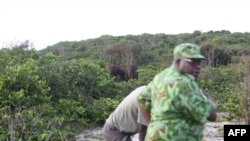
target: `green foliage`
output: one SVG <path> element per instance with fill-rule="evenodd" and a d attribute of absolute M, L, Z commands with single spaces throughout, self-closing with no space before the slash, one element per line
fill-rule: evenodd
<path fill-rule="evenodd" d="M 64 118 L 64 121 L 69 122 L 73 122 L 77 121 L 77 122 L 82 124 L 86 124 L 86 121 L 84 120 L 82 120 L 78 117 L 82 117 L 82 116 L 86 110 L 80 102 L 75 100 L 65 99 L 59 99 L 59 103 L 57 104 L 55 108 L 57 108 L 57 112 L 58 112 L 57 114 Z"/>
<path fill-rule="evenodd" d="M 0 91 L 1 95 L 0 100 L 1 102 L 0 107 L 0 115 L 1 139 L 6 140 L 28 140 L 30 136 L 34 136 L 34 132 L 38 132 L 47 126 L 43 126 L 43 124 L 48 122 L 43 117 L 43 113 L 47 111 L 47 109 L 44 105 L 50 101 L 50 97 L 48 95 L 49 88 L 46 84 L 44 80 L 39 77 L 41 72 L 36 62 L 32 59 L 26 59 L 26 61 L 20 62 L 17 63 L 13 61 L 12 65 L 2 66 L 2 72 L 5 72 L 0 74 Z M 5 59 L 12 59 L 5 56 Z"/>
<path fill-rule="evenodd" d="M 231 120 L 237 118 L 242 117 L 242 109 L 240 103 L 240 97 L 239 99 L 240 94 L 238 93 L 231 93 L 227 94 L 228 96 L 228 97 L 225 103 L 222 105 L 224 109 L 228 112 L 229 112 L 229 114 L 226 118 L 226 119 Z"/>
<path fill-rule="evenodd" d="M 138 83 L 142 85 L 146 85 L 147 84 L 152 80 L 155 75 L 161 71 L 166 68 L 165 66 L 155 67 L 155 65 L 151 64 L 150 65 L 144 66 L 139 68 L 138 70 L 139 76 Z"/>
<path fill-rule="evenodd" d="M 232 67 L 233 68 L 227 67 L 221 67 L 217 68 L 209 67 L 204 67 L 202 70 L 202 72 L 199 80 L 199 84 L 204 90 L 208 92 L 215 101 L 217 104 L 220 111 L 223 111 L 227 109 L 229 107 L 225 107 L 225 105 L 230 99 L 233 100 L 237 92 L 236 88 L 238 84 L 242 79 L 242 75 L 238 73 L 236 73 L 236 70 Z M 236 100 L 235 103 L 237 100 L 236 98 Z"/>
<path fill-rule="evenodd" d="M 102 83 L 102 81 L 106 81 L 109 77 L 107 73 L 98 65 L 95 62 L 82 59 L 75 60 L 74 58 L 74 60 L 52 63 L 51 65 L 50 63 L 48 67 L 44 67 L 49 69 L 44 69 L 43 73 L 48 75 L 43 76 L 46 81 L 51 88 L 50 94 L 52 95 L 52 100 L 56 102 L 57 100 L 62 99 L 60 98 L 67 99 L 80 100 L 83 98 L 87 101 L 87 98 L 90 97 L 96 98 L 100 97 L 101 93 L 99 88 Z M 79 98 L 79 96 L 83 97 L 80 99 Z"/>
<path fill-rule="evenodd" d="M 6 66 L 5 69 L 5 74 L 1 76 L 0 80 L 1 88 L 0 86 L 1 95 L 0 100 L 2 101 L 1 104 L 6 106 L 10 106 L 12 111 L 12 112 L 16 112 L 23 108 L 40 104 L 39 102 L 45 102 L 49 101 L 49 97 L 47 96 L 46 95 L 49 90 L 48 86 L 46 84 L 39 76 L 40 70 L 35 61 L 30 59 L 25 64 L 10 66 Z"/>
<path fill-rule="evenodd" d="M 106 118 L 108 118 L 108 117 L 115 109 L 118 106 L 119 102 L 119 101 L 114 99 L 108 98 L 101 98 L 99 99 L 94 101 L 93 104 L 92 104 L 87 107 L 89 111 L 91 111 L 90 115 L 87 117 L 90 119 L 96 124 L 100 124 L 104 123 Z"/>
<path fill-rule="evenodd" d="M 249 99 L 250 95 L 250 57 L 248 56 L 243 56 L 240 61 L 239 66 L 238 64 L 239 72 L 240 72 L 244 74 L 244 79 L 240 82 L 239 87 L 239 88 L 241 91 L 239 92 L 238 99 L 239 99 L 242 113 L 240 114 L 242 115 L 241 118 L 248 124 L 250 124 L 250 97 Z"/>

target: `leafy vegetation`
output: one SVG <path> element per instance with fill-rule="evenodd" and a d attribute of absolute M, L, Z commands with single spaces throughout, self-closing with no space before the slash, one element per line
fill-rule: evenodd
<path fill-rule="evenodd" d="M 64 42 L 60 42 L 43 50 L 39 51 L 30 48 L 28 40 L 21 44 L 3 48 L 0 51 L 0 118 L 0 140 L 73 140 L 75 135 L 79 133 L 86 127 L 102 125 L 109 115 L 126 95 L 135 88 L 141 85 L 145 85 L 160 71 L 171 65 L 173 56 L 172 51 L 173 47 L 181 43 L 186 42 L 196 43 L 202 46 L 202 53 L 206 56 L 206 60 L 200 78 L 198 82 L 200 86 L 210 94 L 218 106 L 220 111 L 226 111 L 230 113 L 228 119 L 238 118 L 250 122 L 249 97 L 249 80 L 250 33 L 233 33 L 224 30 L 220 31 L 211 31 L 203 33 L 199 31 L 175 35 L 157 34 L 154 35 L 150 34 L 119 36 L 104 35 L 98 38 L 80 41 Z M 104 68 L 106 64 L 134 64 L 138 66 L 139 78 L 136 80 L 130 80 L 127 82 L 116 82 L 105 72 Z"/>

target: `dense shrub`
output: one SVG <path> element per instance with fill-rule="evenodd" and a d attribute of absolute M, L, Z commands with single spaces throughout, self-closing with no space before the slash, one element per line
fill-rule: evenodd
<path fill-rule="evenodd" d="M 32 136 L 34 136 L 37 132 L 41 133 L 41 131 L 50 131 L 50 129 L 46 129 L 48 121 L 48 119 L 44 117 L 44 115 L 50 106 L 48 103 L 50 101 L 50 97 L 48 95 L 49 88 L 46 84 L 44 80 L 39 77 L 41 72 L 36 62 L 32 59 L 27 59 L 27 61 L 20 64 L 18 63 L 11 65 L 2 66 L 2 72 L 6 72 L 4 74 L 0 73 L 0 94 L 1 92 L 0 101 L 1 101 L 0 108 L 0 135 L 1 133 L 0 140 L 21 140 L 19 139 L 28 140 Z"/>
<path fill-rule="evenodd" d="M 212 67 L 203 67 L 201 75 L 199 81 L 198 81 L 200 86 L 211 95 L 217 105 L 219 109 L 219 111 L 227 111 L 231 113 L 235 113 L 230 117 L 233 118 L 240 113 L 239 104 L 238 93 L 237 89 L 236 89 L 239 83 L 243 78 L 241 73 L 237 73 L 234 67 L 229 67 L 221 66 L 216 68 Z"/>

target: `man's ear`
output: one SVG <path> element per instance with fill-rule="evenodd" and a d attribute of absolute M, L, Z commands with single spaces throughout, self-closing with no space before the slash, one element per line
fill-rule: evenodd
<path fill-rule="evenodd" d="M 175 61 L 175 65 L 179 68 L 181 60 L 180 56 L 179 58 L 176 58 Z"/>

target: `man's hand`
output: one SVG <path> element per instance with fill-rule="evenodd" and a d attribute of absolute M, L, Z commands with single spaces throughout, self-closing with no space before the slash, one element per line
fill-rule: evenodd
<path fill-rule="evenodd" d="M 200 92 L 203 97 L 207 99 L 212 103 L 213 107 L 213 108 L 208 118 L 206 118 L 210 121 L 216 121 L 217 115 L 217 107 L 214 103 L 212 99 L 207 92 L 202 89 L 200 89 Z"/>
<path fill-rule="evenodd" d="M 211 100 L 212 100 L 212 99 L 207 92 L 202 89 L 200 89 L 200 92 L 204 98 Z"/>

